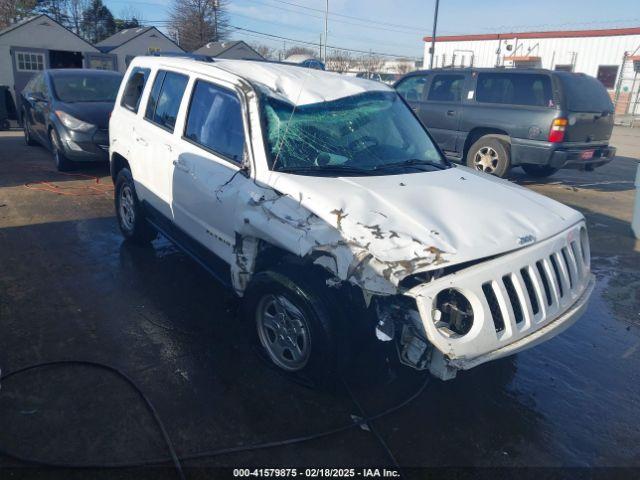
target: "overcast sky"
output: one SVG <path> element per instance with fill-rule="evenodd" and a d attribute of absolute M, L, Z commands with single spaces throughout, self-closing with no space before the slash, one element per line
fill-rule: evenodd
<path fill-rule="evenodd" d="M 543 30 L 607 28 L 640 26 L 640 11 L 635 0 L 441 0 L 438 27 L 439 35 Z M 435 0 L 329 0 L 329 27 L 328 44 L 347 48 L 419 57 L 423 54 L 423 37 L 431 32 Z M 228 0 L 231 25 L 269 34 L 293 38 L 317 44 L 324 29 L 324 16 L 325 0 Z M 103 0 L 116 16 L 121 16 L 128 5 L 140 12 L 146 22 L 166 21 L 171 4 L 170 0 Z M 263 43 L 280 49 L 284 41 L 248 32 L 235 31 L 231 38 Z M 285 42 L 289 47 L 293 42 Z"/>

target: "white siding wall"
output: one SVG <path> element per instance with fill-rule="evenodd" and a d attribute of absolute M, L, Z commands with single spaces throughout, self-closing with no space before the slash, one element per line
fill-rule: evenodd
<path fill-rule="evenodd" d="M 627 35 L 625 36 L 567 38 L 513 39 L 503 40 L 500 56 L 501 65 L 505 55 L 512 53 L 506 50 L 506 44 L 519 45 L 516 56 L 525 56 L 529 55 L 541 57 L 541 68 L 553 69 L 557 64 L 571 64 L 571 52 L 577 53 L 574 71 L 596 76 L 599 65 L 621 65 L 624 51 L 632 52 L 640 46 L 640 35 Z M 464 56 L 465 66 L 469 66 L 471 52 L 474 54 L 474 67 L 494 67 L 496 63 L 497 51 L 499 44 L 499 40 L 481 40 L 479 41 L 468 41 L 436 42 L 435 50 L 438 68 L 442 66 L 442 55 L 445 54 L 445 64 L 450 65 L 453 54 L 456 53 L 456 66 Z M 429 65 L 429 43 L 425 43 L 424 57 L 425 65 Z M 461 52 L 468 49 L 470 52 Z"/>
<path fill-rule="evenodd" d="M 154 50 L 158 49 L 164 52 L 184 52 L 177 46 L 164 36 L 152 30 L 139 36 L 117 48 L 109 52 L 118 56 L 118 68 L 120 72 L 125 72 L 127 67 L 126 64 L 126 58 L 129 54 L 133 56 L 150 54 L 150 49 Z"/>

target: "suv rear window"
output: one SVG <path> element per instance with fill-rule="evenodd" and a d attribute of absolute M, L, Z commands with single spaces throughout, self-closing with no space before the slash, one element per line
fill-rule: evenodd
<path fill-rule="evenodd" d="M 150 69 L 134 68 L 130 75 L 121 99 L 121 106 L 122 106 L 134 112 L 137 112 L 146 81 L 149 75 Z"/>
<path fill-rule="evenodd" d="M 184 75 L 172 72 L 158 71 L 153 86 L 147 105 L 145 118 L 162 127 L 172 132 L 174 128 L 178 112 L 186 86 L 188 82 L 188 77 Z"/>
<path fill-rule="evenodd" d="M 476 102 L 503 104 L 549 107 L 554 107 L 550 76 L 541 74 L 503 73 L 480 73 L 477 80 L 476 97 Z"/>
<path fill-rule="evenodd" d="M 590 76 L 582 74 L 563 74 L 558 76 L 562 85 L 563 92 L 566 103 L 566 107 L 569 111 L 578 112 L 613 112 L 613 105 L 608 93 L 599 80 Z"/>

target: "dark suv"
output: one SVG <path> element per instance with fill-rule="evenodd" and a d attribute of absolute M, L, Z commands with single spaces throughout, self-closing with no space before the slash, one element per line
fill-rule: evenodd
<path fill-rule="evenodd" d="M 608 145 L 613 127 L 613 105 L 605 88 L 597 79 L 583 74 L 537 69 L 442 69 L 412 72 L 398 80 L 394 86 L 410 105 L 450 160 L 465 161 L 469 167 L 503 177 L 512 166 L 520 166 L 529 174 L 542 177 L 550 175 L 562 168 L 576 168 L 590 170 L 611 161 L 617 149 Z"/>

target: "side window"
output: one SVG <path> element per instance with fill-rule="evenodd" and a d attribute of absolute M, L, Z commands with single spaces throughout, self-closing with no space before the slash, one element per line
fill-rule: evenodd
<path fill-rule="evenodd" d="M 550 78 L 546 75 L 536 74 L 490 73 L 480 73 L 478 76 L 476 96 L 476 102 L 549 107 L 554 105 Z"/>
<path fill-rule="evenodd" d="M 145 117 L 154 123 L 170 131 L 174 129 L 178 112 L 188 80 L 188 76 L 172 72 L 159 71 L 154 81 L 153 87 L 148 102 Z"/>
<path fill-rule="evenodd" d="M 135 68 L 130 75 L 124 90 L 121 101 L 121 106 L 122 106 L 134 112 L 137 112 L 142 94 L 150 71 L 149 69 Z"/>
<path fill-rule="evenodd" d="M 401 82 L 396 88 L 396 89 L 405 100 L 410 101 L 419 101 L 423 99 L 424 87 L 428 76 L 420 75 L 416 75 L 408 78 Z"/>
<path fill-rule="evenodd" d="M 193 91 L 185 131 L 185 137 L 195 143 L 215 152 L 236 162 L 241 162 L 244 148 L 244 135 L 241 105 L 237 95 L 231 91 L 204 81 L 198 80 L 195 85 Z"/>
<path fill-rule="evenodd" d="M 464 75 L 438 75 L 434 76 L 430 89 L 429 88 L 428 100 L 435 101 L 460 102 L 464 85 L 465 77 Z"/>

